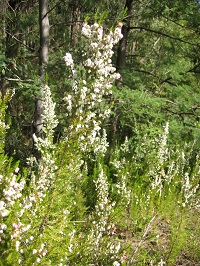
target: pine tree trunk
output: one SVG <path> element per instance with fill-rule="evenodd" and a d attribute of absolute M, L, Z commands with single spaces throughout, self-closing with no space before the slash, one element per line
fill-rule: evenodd
<path fill-rule="evenodd" d="M 76 47 L 78 42 L 78 38 L 80 27 L 80 15 L 79 0 L 74 0 L 72 6 L 72 18 L 71 35 L 71 39 L 73 47 Z"/>
<path fill-rule="evenodd" d="M 127 9 L 127 12 L 126 17 L 123 21 L 123 25 L 122 30 L 123 37 L 120 41 L 117 54 L 117 71 L 120 72 L 122 71 L 125 66 L 126 60 L 126 56 L 127 44 L 129 31 L 131 16 L 132 6 L 133 0 L 126 0 L 125 9 Z"/>
<path fill-rule="evenodd" d="M 46 67 L 48 63 L 49 53 L 49 28 L 48 9 L 48 0 L 39 0 L 39 16 L 40 34 L 40 46 L 39 61 L 40 69 L 39 74 L 44 84 L 45 82 Z"/>
<path fill-rule="evenodd" d="M 49 29 L 48 8 L 48 0 L 39 0 L 39 15 L 40 35 L 40 40 L 39 61 L 39 67 L 40 67 L 39 71 L 39 75 L 43 83 L 45 83 L 46 69 L 48 63 L 49 53 Z M 34 118 L 34 123 L 35 133 L 37 134 L 41 133 L 43 121 L 42 117 L 43 105 L 43 92 L 41 88 L 40 93 L 40 94 L 36 101 L 35 111 Z"/>
<path fill-rule="evenodd" d="M 6 47 L 6 15 L 6 11 L 8 7 L 8 3 L 2 0 L 0 0 L 0 22 L 2 26 L 1 33 L 0 42 L 1 40 L 2 46 L 2 47 Z M 2 70 L 0 74 L 0 97 L 2 97 L 3 98 L 6 93 L 7 89 L 7 85 L 5 77 L 5 68 L 2 68 Z M 2 53 L 4 52 L 2 51 L 1 51 Z"/>

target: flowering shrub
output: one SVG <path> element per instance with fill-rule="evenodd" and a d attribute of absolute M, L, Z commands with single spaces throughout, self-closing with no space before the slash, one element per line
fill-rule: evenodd
<path fill-rule="evenodd" d="M 165 175 L 164 165 L 168 158 L 167 138 L 168 137 L 169 129 L 169 123 L 167 122 L 164 128 L 164 132 L 160 135 L 160 139 L 158 139 L 159 145 L 160 143 L 159 148 L 157 156 L 157 163 L 156 163 L 154 168 L 150 170 L 150 176 L 152 176 L 154 180 L 153 180 L 152 184 L 152 188 L 157 190 L 157 192 L 159 192 L 160 197 L 162 194 L 163 185 L 164 181 L 165 181 L 169 183 L 171 181 L 170 178 L 172 177 Z M 166 178 L 169 177 L 169 180 Z"/>
<path fill-rule="evenodd" d="M 67 105 L 68 115 L 75 121 L 70 126 L 70 132 L 68 132 L 68 137 L 74 133 L 78 136 L 77 143 L 77 147 L 82 151 L 93 151 L 95 155 L 95 160 L 100 162 L 107 152 L 108 145 L 106 131 L 102 130 L 102 137 L 100 133 L 102 120 L 109 117 L 111 111 L 109 105 L 104 105 L 105 98 L 112 94 L 111 88 L 115 80 L 121 77 L 114 71 L 116 70 L 112 65 L 111 58 L 113 54 L 113 47 L 122 37 L 121 28 L 117 26 L 116 30 L 105 33 L 102 26 L 95 24 L 91 26 L 85 23 L 82 29 L 82 34 L 84 42 L 84 46 L 81 51 L 82 63 L 77 66 L 72 58 L 71 54 L 67 53 L 64 57 L 66 64 L 71 71 L 72 87 L 72 93 L 67 95 L 64 99 Z M 114 225 L 110 225 L 109 218 L 113 210 L 115 203 L 109 200 L 108 186 L 109 187 L 106 175 L 98 162 L 99 174 L 95 183 L 97 201 L 95 206 L 95 210 L 89 220 L 91 224 L 89 234 L 82 238 L 87 242 L 82 254 L 81 252 L 82 248 L 77 243 L 74 247 L 74 252 L 78 251 L 81 263 L 97 263 L 102 260 L 108 261 L 108 256 L 111 256 L 110 261 L 114 261 L 118 256 L 120 246 L 119 242 L 114 239 L 111 241 L 107 241 L 107 238 L 114 229 Z M 87 252 L 87 258 L 85 255 Z"/>
<path fill-rule="evenodd" d="M 34 133 L 33 137 L 35 142 L 35 145 L 42 156 L 40 162 L 38 166 L 38 172 L 39 178 L 36 182 L 36 191 L 41 198 L 45 197 L 45 191 L 47 191 L 54 181 L 54 173 L 57 168 L 55 165 L 54 155 L 55 145 L 53 145 L 53 131 L 56 126 L 57 126 L 58 122 L 56 118 L 54 110 L 55 106 L 55 103 L 53 103 L 51 96 L 50 88 L 47 85 L 43 88 L 43 92 L 45 96 L 43 104 L 43 127 L 42 129 L 45 134 L 45 138 L 37 137 Z M 33 162 L 34 158 L 29 158 L 29 162 Z"/>
<path fill-rule="evenodd" d="M 9 232 L 11 235 L 11 239 L 16 238 L 18 234 L 17 228 L 13 227 L 14 231 L 10 228 L 8 228 L 7 221 L 10 214 L 12 214 L 13 209 L 17 202 L 22 196 L 22 190 L 24 189 L 25 181 L 20 179 L 19 170 L 18 166 L 12 167 L 11 162 L 4 154 L 4 144 L 6 131 L 9 127 L 5 122 L 5 112 L 7 107 L 7 103 L 11 97 L 7 94 L 4 99 L 0 99 L 0 245 L 4 245 Z"/>
<path fill-rule="evenodd" d="M 86 22 L 82 28 L 82 35 L 84 39 L 84 46 L 81 53 L 82 63 L 78 65 L 75 64 L 72 58 L 71 54 L 67 53 L 64 57 L 65 63 L 71 69 L 72 89 L 72 94 L 67 94 L 64 99 L 67 105 L 67 109 L 70 116 L 75 117 L 75 122 L 70 125 L 71 130 L 75 130 L 76 134 L 79 135 L 79 141 L 80 147 L 84 152 L 91 145 L 95 145 L 96 140 L 98 137 L 101 127 L 101 121 L 109 116 L 111 111 L 108 105 L 103 107 L 104 97 L 112 94 L 111 88 L 115 80 L 120 78 L 120 75 L 115 72 L 116 69 L 112 65 L 113 46 L 122 38 L 121 27 L 119 26 L 113 31 L 106 33 L 105 34 L 102 26 L 96 23 L 90 26 Z"/>
<path fill-rule="evenodd" d="M 42 227 L 42 221 L 46 215 L 45 212 L 47 206 L 45 207 L 40 204 L 44 203 L 45 205 L 49 198 L 49 195 L 46 202 L 45 198 L 51 191 L 50 187 L 53 185 L 55 169 L 57 169 L 54 162 L 54 151 L 55 147 L 53 144 L 53 129 L 57 126 L 57 121 L 55 118 L 54 109 L 55 105 L 52 101 L 49 87 L 45 85 L 44 90 L 45 100 L 44 98 L 43 125 L 44 138 L 39 138 L 34 135 L 35 145 L 42 155 L 39 164 L 34 157 L 28 159 L 29 167 L 36 169 L 33 165 L 37 164 L 37 171 L 31 173 L 30 182 L 28 188 L 24 179 L 22 179 L 18 173 L 20 169 L 16 168 L 13 173 L 6 175 L 0 175 L 1 190 L 1 240 L 6 243 L 3 239 L 4 237 L 6 241 L 9 241 L 9 237 L 15 251 L 13 251 L 13 259 L 17 260 L 19 265 L 23 265 L 24 261 L 26 261 L 29 253 L 31 250 L 33 257 L 28 259 L 33 262 L 35 260 L 38 264 L 45 255 L 46 255 L 47 251 L 44 247 L 45 245 L 40 238 L 38 244 L 36 244 L 38 237 L 34 235 L 34 228 L 40 227 L 40 231 Z M 11 227 L 2 222 L 6 218 L 8 219 L 4 222 L 11 223 Z M 36 250 L 36 245 L 42 245 L 37 249 Z M 4 252 L 5 258 L 7 253 L 8 252 Z M 7 228 L 7 234 L 4 233 Z M 24 189 L 25 193 L 21 193 Z"/>
<path fill-rule="evenodd" d="M 6 222 L 7 218 L 12 211 L 13 207 L 17 201 L 17 200 L 21 198 L 23 189 L 25 184 L 25 181 L 23 180 L 19 182 L 18 183 L 17 177 L 18 169 L 16 168 L 15 172 L 7 175 L 0 175 L 0 188 L 1 186 L 0 193 L 1 197 L 0 204 L 0 242 L 4 243 L 4 238 L 6 237 L 5 232 L 7 228 Z M 16 227 L 14 223 L 13 226 L 14 231 L 11 235 L 11 239 L 17 238 L 19 233 L 19 230 L 15 230 L 15 229 L 19 229 L 21 227 L 21 223 L 17 226 Z"/>
<path fill-rule="evenodd" d="M 93 262 L 99 263 L 98 262 L 102 256 L 103 263 L 110 263 L 120 259 L 120 247 L 121 249 L 120 241 L 114 236 L 115 226 L 111 219 L 112 214 L 114 211 L 115 202 L 110 200 L 109 195 L 109 184 L 105 173 L 100 164 L 99 169 L 99 174 L 97 179 L 95 182 L 94 180 L 97 194 L 97 201 L 95 207 L 95 211 L 92 218 L 92 226 L 90 232 L 88 236 L 87 241 L 91 247 L 90 252 L 94 253 Z M 108 242 L 108 237 L 110 238 Z"/>

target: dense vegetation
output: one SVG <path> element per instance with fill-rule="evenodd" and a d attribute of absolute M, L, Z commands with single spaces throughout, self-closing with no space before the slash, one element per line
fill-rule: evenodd
<path fill-rule="evenodd" d="M 199 1 L 191 0 L 157 1 L 151 0 L 135 1 L 49 0 L 6 1 L 2 1 L 0 13 L 1 26 L 0 45 L 0 192 L 0 265 L 118 265 L 200 265 L 199 191 L 200 169 L 200 32 L 200 10 Z"/>

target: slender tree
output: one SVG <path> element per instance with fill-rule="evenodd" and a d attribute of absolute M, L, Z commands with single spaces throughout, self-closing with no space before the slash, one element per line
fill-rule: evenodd
<path fill-rule="evenodd" d="M 39 71 L 39 75 L 41 79 L 42 83 L 45 83 L 46 68 L 48 63 L 49 57 L 49 32 L 50 26 L 49 28 L 48 9 L 48 0 L 39 0 L 39 15 L 40 35 L 40 39 L 39 60 L 39 67 L 40 67 Z M 36 100 L 35 113 L 34 117 L 34 121 L 35 133 L 38 134 L 41 132 L 43 120 L 42 117 L 43 102 L 42 97 L 43 99 L 43 92 L 41 88 L 39 97 Z"/>
<path fill-rule="evenodd" d="M 71 35 L 72 44 L 75 48 L 77 46 L 78 38 L 78 33 L 80 29 L 80 9 L 79 5 L 80 5 L 78 0 L 74 0 L 72 4 L 72 18 Z"/>
<path fill-rule="evenodd" d="M 122 30 L 123 37 L 120 41 L 117 54 L 117 70 L 120 71 L 125 65 L 126 55 L 127 43 L 129 31 L 130 26 L 131 16 L 133 0 L 126 0 L 125 7 L 124 9 L 127 10 L 127 14 L 123 21 L 123 25 Z"/>

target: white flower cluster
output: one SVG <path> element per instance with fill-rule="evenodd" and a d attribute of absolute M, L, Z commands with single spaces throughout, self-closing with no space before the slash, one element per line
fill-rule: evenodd
<path fill-rule="evenodd" d="M 87 139 L 89 145 L 94 144 L 96 138 L 101 128 L 100 125 L 102 119 L 109 117 L 111 111 L 109 107 L 103 112 L 100 109 L 104 96 L 106 95 L 113 94 L 111 88 L 115 80 L 120 78 L 120 75 L 115 72 L 117 70 L 112 66 L 113 46 L 123 37 L 121 33 L 121 27 L 119 26 L 113 31 L 105 33 L 103 27 L 96 23 L 92 25 L 85 23 L 82 28 L 82 34 L 85 39 L 85 45 L 82 51 L 82 55 L 83 61 L 79 66 L 75 67 L 72 57 L 68 52 L 64 57 L 66 64 L 71 70 L 72 74 L 71 76 L 72 80 L 72 93 L 66 95 L 65 100 L 69 114 L 72 114 L 73 108 L 76 116 L 76 123 L 75 128 L 76 132 L 82 132 L 80 138 L 80 142 L 83 151 L 88 146 L 83 143 L 83 139 Z M 81 72 L 79 70 L 81 65 Z"/>
<path fill-rule="evenodd" d="M 66 56 L 65 54 L 64 58 L 66 65 L 67 66 L 71 67 L 73 70 L 74 65 L 73 58 L 72 60 L 72 55 L 70 53 L 66 53 Z"/>
<path fill-rule="evenodd" d="M 4 175 L 0 175 L 1 198 L 0 203 L 0 243 L 1 241 L 1 237 L 4 236 L 4 232 L 2 231 L 6 230 L 7 226 L 3 223 L 3 218 L 9 215 L 10 212 L 12 207 L 17 200 L 22 197 L 22 191 L 24 187 L 25 183 L 25 181 L 23 180 L 19 182 L 17 182 L 17 177 L 16 175 L 18 171 L 17 170 L 15 175 L 15 173 L 11 174 L 11 176 L 7 177 L 2 176 Z"/>
<path fill-rule="evenodd" d="M 98 41 L 102 41 L 102 39 L 108 43 L 109 41 L 112 45 L 113 42 L 115 44 L 119 42 L 119 40 L 124 36 L 121 34 L 121 30 L 122 24 L 120 23 L 116 29 L 108 35 L 104 36 L 103 27 L 101 26 L 97 23 L 92 24 L 94 25 L 89 26 L 87 22 L 83 25 L 82 32 L 83 36 L 88 37 L 86 38 L 93 39 Z"/>
<path fill-rule="evenodd" d="M 197 191 L 199 187 L 199 184 L 198 184 L 195 186 L 192 185 L 190 181 L 190 178 L 189 173 L 186 172 L 183 179 L 182 190 L 183 195 L 184 199 L 184 202 L 182 204 L 183 207 L 186 207 L 195 196 Z M 199 170 L 198 177 L 200 173 L 200 172 Z"/>
<path fill-rule="evenodd" d="M 0 202 L 0 216 L 3 217 L 7 216 L 9 212 L 10 207 L 12 207 L 17 199 L 19 199 L 22 195 L 21 193 L 24 187 L 25 183 L 25 181 L 17 182 L 16 178 L 17 177 L 13 174 L 11 178 L 4 178 L 1 174 L 0 177 L 0 183 L 1 187 L 4 187 L 2 194 L 3 194 Z"/>
<path fill-rule="evenodd" d="M 109 204 L 108 195 L 108 183 L 107 178 L 102 168 L 101 171 L 99 175 L 97 180 L 95 181 L 94 181 L 96 186 L 97 196 L 97 205 L 95 206 L 97 215 L 100 217 L 103 213 L 103 216 L 109 216 L 111 208 L 111 205 Z"/>
<path fill-rule="evenodd" d="M 46 195 L 46 193 L 51 185 L 53 184 L 55 176 L 55 172 L 57 169 L 56 165 L 55 167 L 55 162 L 51 154 L 45 154 L 45 156 L 43 157 L 41 162 L 39 166 L 39 179 L 37 179 L 36 184 L 36 189 L 38 198 L 39 196 L 39 201 L 42 202 Z"/>
<path fill-rule="evenodd" d="M 112 240 L 108 243 L 104 243 L 104 240 L 103 235 L 112 235 L 113 231 L 114 231 L 115 225 L 113 224 L 109 224 L 109 218 L 111 214 L 113 211 L 113 207 L 115 206 L 115 202 L 111 202 L 109 199 L 109 191 L 108 193 L 109 185 L 107 179 L 107 177 L 104 172 L 100 165 L 100 172 L 98 178 L 95 182 L 97 194 L 97 202 L 95 208 L 95 213 L 96 217 L 93 222 L 93 227 L 88 237 L 88 241 L 94 246 L 94 249 L 97 253 L 97 257 L 99 251 L 106 247 L 106 254 L 112 255 L 112 259 L 114 259 L 118 258 L 118 254 L 121 246 L 120 247 L 120 242 L 116 241 L 117 240 L 112 241 Z"/>
<path fill-rule="evenodd" d="M 43 105 L 43 112 L 42 114 L 44 127 L 43 125 L 43 131 L 50 136 L 54 135 L 53 134 L 53 130 L 58 124 L 58 120 L 56 119 L 55 110 L 55 105 L 56 105 L 53 101 L 51 95 L 51 91 L 50 89 L 46 84 L 43 89 L 44 98 Z"/>
<path fill-rule="evenodd" d="M 107 95 L 112 93 L 111 89 L 112 85 L 115 80 L 120 78 L 119 74 L 114 72 L 117 70 L 113 67 L 111 57 L 112 59 L 114 45 L 123 37 L 121 33 L 121 29 L 117 27 L 114 32 L 110 31 L 108 34 L 104 34 L 103 27 L 96 23 L 90 26 L 88 24 L 84 24 L 82 31 L 83 36 L 87 37 L 87 44 L 83 52 L 83 58 L 87 58 L 83 61 L 83 65 L 86 70 L 86 80 L 84 80 L 85 90 L 90 97 L 85 98 L 85 104 L 89 104 L 89 107 L 95 107 L 96 103 L 101 102 L 103 95 Z"/>
<path fill-rule="evenodd" d="M 103 129 L 103 132 L 102 137 L 96 137 L 96 145 L 94 147 L 94 152 L 98 157 L 98 155 L 103 156 L 106 154 L 107 150 L 107 149 L 109 146 L 109 144 L 107 140 L 107 134 L 105 129 Z"/>
<path fill-rule="evenodd" d="M 126 207 L 128 207 L 130 203 L 131 199 L 131 191 L 132 190 L 128 189 L 128 182 L 130 174 L 127 168 L 127 164 L 128 165 L 131 163 L 124 157 L 121 158 L 120 153 L 123 152 L 128 152 L 129 150 L 128 144 L 128 139 L 126 138 L 124 143 L 122 144 L 121 144 L 120 148 L 115 150 L 115 156 L 110 162 L 111 166 L 112 164 L 116 171 L 115 177 L 116 176 L 118 181 L 115 186 L 116 190 L 117 188 L 117 193 L 119 194 L 121 199 L 122 199 L 121 203 Z"/>
<path fill-rule="evenodd" d="M 8 129 L 9 127 L 9 126 L 5 124 L 6 123 L 0 120 L 0 125 L 1 131 L 4 130 Z M 1 113 L 0 115 L 1 117 Z"/>
<path fill-rule="evenodd" d="M 22 224 L 19 220 L 18 223 L 14 223 L 12 224 L 14 231 L 11 235 L 11 239 L 13 240 L 19 238 L 17 239 L 21 238 L 21 234 L 27 231 L 31 228 L 31 225 L 30 224 L 25 226 L 26 225 Z M 20 246 L 20 242 L 18 242 L 17 245 L 18 248 Z"/>
<path fill-rule="evenodd" d="M 168 154 L 167 141 L 168 136 L 169 132 L 169 122 L 167 122 L 164 128 L 164 131 L 162 135 L 161 134 L 160 146 L 158 156 L 159 164 L 162 165 L 164 161 L 165 161 Z"/>
<path fill-rule="evenodd" d="M 154 179 L 154 181 L 152 183 L 152 189 L 157 189 L 157 193 L 158 191 L 160 196 L 161 196 L 164 182 L 165 181 L 169 182 L 168 183 L 171 181 L 171 177 L 169 180 L 167 180 L 168 176 L 165 172 L 164 167 L 164 163 L 167 159 L 168 155 L 167 140 L 169 132 L 169 123 L 167 122 L 164 128 L 164 130 L 163 134 L 160 135 L 160 140 L 158 140 L 159 145 L 160 144 L 158 153 L 157 158 L 157 163 L 155 167 L 155 168 L 150 170 L 150 177 L 151 175 Z"/>
<path fill-rule="evenodd" d="M 54 151 L 55 147 L 53 144 L 53 136 L 54 128 L 57 126 L 58 122 L 55 115 L 55 104 L 52 100 L 50 88 L 46 85 L 43 89 L 43 93 L 44 97 L 43 102 L 43 114 L 42 112 L 43 120 L 43 126 L 42 130 L 43 130 L 45 134 L 45 138 L 37 137 L 34 133 L 33 138 L 36 146 L 39 152 L 40 151 L 42 155 L 38 168 L 38 172 L 39 178 L 35 181 L 36 183 L 36 192 L 40 199 L 41 202 L 45 196 L 46 196 L 45 191 L 47 191 L 49 187 L 52 183 L 54 179 L 54 173 L 57 168 L 55 165 L 54 156 Z M 31 158 L 28 159 L 29 163 L 33 163 L 34 161 L 31 162 Z"/>
<path fill-rule="evenodd" d="M 30 193 L 24 197 L 19 205 L 20 208 L 16 215 L 18 222 L 13 223 L 13 227 L 14 231 L 11 235 L 11 239 L 21 239 L 16 241 L 16 250 L 22 253 L 20 247 L 24 243 L 28 244 L 33 238 L 27 238 L 25 232 L 29 230 L 32 226 L 32 219 L 36 218 L 38 209 L 37 204 L 42 202 L 46 195 L 46 193 L 49 187 L 53 182 L 55 176 L 55 172 L 56 168 L 54 161 L 54 155 L 53 134 L 53 129 L 57 126 L 57 122 L 54 111 L 55 105 L 51 98 L 51 94 L 49 86 L 45 86 L 44 89 L 43 112 L 43 130 L 45 134 L 44 139 L 35 135 L 33 135 L 36 147 L 40 151 L 42 156 L 39 164 L 37 162 L 36 158 L 32 157 L 28 158 L 27 161 L 28 165 L 31 167 L 35 164 L 38 164 L 38 169 L 37 176 L 33 172 L 31 176 L 30 189 Z M 19 221 L 23 219 L 24 212 L 26 214 L 28 210 L 29 216 L 29 224 L 24 225 Z M 42 257 L 38 257 L 37 260 L 40 261 Z"/>
<path fill-rule="evenodd" d="M 167 139 L 169 131 L 169 125 L 167 121 L 163 134 L 160 136 L 160 140 L 158 141 L 159 147 L 157 158 L 157 163 L 155 167 L 152 167 L 149 172 L 150 177 L 154 178 L 151 184 L 153 191 L 155 188 L 161 197 L 164 184 L 168 185 L 174 181 L 177 176 L 183 177 L 177 184 L 180 183 L 183 198 L 181 203 L 182 207 L 190 206 L 199 207 L 199 198 L 195 197 L 199 187 L 199 184 L 195 181 L 199 179 L 200 171 L 199 156 L 197 156 L 195 166 L 192 173 L 186 172 L 186 167 L 188 167 L 191 154 L 193 150 L 191 149 L 190 153 L 186 154 L 182 151 L 176 150 L 170 150 L 170 156 L 176 159 L 170 160 L 169 153 L 167 146 Z M 168 167 L 165 170 L 165 162 L 167 162 Z M 190 150 L 189 147 L 188 145 L 188 150 Z"/>
<path fill-rule="evenodd" d="M 48 252 L 46 248 L 44 247 L 46 246 L 45 243 L 43 243 L 39 246 L 41 247 L 37 250 L 38 249 L 33 249 L 32 255 L 33 254 L 34 255 L 37 255 L 36 262 L 37 263 L 39 264 L 41 261 L 43 257 L 45 257 Z"/>

